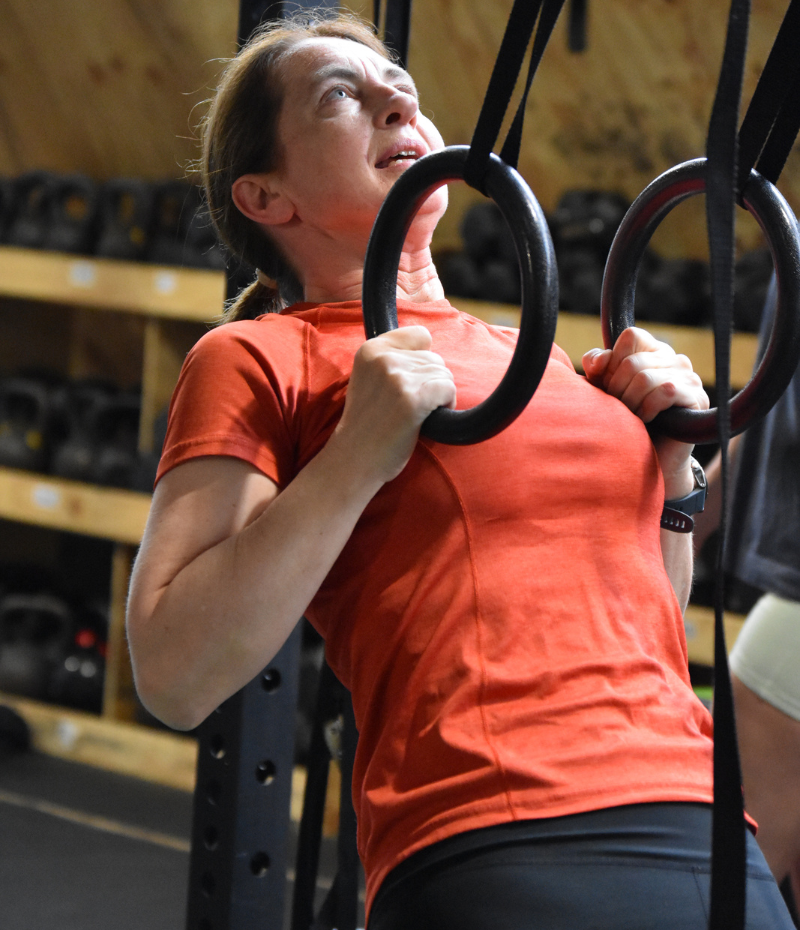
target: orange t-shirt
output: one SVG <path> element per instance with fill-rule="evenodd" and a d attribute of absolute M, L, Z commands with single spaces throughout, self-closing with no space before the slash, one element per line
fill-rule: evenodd
<path fill-rule="evenodd" d="M 690 687 L 682 614 L 663 566 L 658 526 L 665 493 L 656 455 L 643 423 L 621 404 L 577 375 L 565 354 L 554 346 L 543 381 L 523 414 L 500 435 L 474 446 L 448 446 L 422 438 L 405 470 L 372 499 L 306 614 L 325 638 L 328 661 L 353 696 L 359 739 L 354 774 L 354 797 L 369 903 L 389 870 L 414 851 L 456 833 L 512 820 L 556 816 L 642 801 L 712 801 L 712 722 Z M 203 337 L 188 356 L 176 391 L 159 475 L 194 456 L 227 455 L 247 460 L 283 488 L 324 445 L 340 417 L 353 357 L 364 336 L 359 302 L 328 305 L 299 304 L 284 313 L 222 326 Z M 440 301 L 423 305 L 399 301 L 400 325 L 423 323 L 432 333 L 434 347 L 455 374 L 460 408 L 476 405 L 497 384 L 508 366 L 518 332 L 488 325 Z"/>

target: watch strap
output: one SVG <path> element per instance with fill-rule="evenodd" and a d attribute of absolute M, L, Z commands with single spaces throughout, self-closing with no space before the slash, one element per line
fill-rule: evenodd
<path fill-rule="evenodd" d="M 665 501 L 660 523 L 661 527 L 676 532 L 688 533 L 692 531 L 694 524 L 692 515 L 703 511 L 707 492 L 707 483 L 704 471 L 697 461 L 692 456 L 691 465 L 694 478 L 694 489 L 683 498 Z"/>
<path fill-rule="evenodd" d="M 665 506 L 662 512 L 660 523 L 661 528 L 681 533 L 688 533 L 692 532 L 694 526 L 694 522 L 691 516 Z"/>

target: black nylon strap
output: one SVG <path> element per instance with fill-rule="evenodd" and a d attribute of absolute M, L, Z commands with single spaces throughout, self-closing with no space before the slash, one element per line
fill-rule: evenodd
<path fill-rule="evenodd" d="M 565 1 L 566 0 L 544 0 L 535 36 L 524 90 L 513 121 L 500 154 L 501 159 L 512 167 L 517 167 L 520 152 L 525 111 L 532 82 Z"/>
<path fill-rule="evenodd" d="M 576 53 L 585 51 L 587 44 L 587 20 L 588 16 L 587 6 L 588 0 L 571 0 L 569 12 L 568 25 L 568 47 L 570 51 Z"/>
<path fill-rule="evenodd" d="M 508 22 L 470 145 L 470 152 L 464 171 L 464 179 L 472 187 L 483 192 L 483 180 L 492 150 L 500 131 L 504 117 L 523 63 L 526 50 L 542 5 L 542 0 L 515 0 Z"/>
<path fill-rule="evenodd" d="M 749 0 L 732 0 L 720 77 L 709 124 L 707 150 L 706 203 L 714 316 L 716 385 L 718 393 L 718 430 L 722 460 L 721 481 L 723 498 L 715 593 L 714 771 L 711 896 L 709 930 L 743 930 L 745 917 L 746 850 L 743 801 L 731 686 L 724 632 L 724 544 L 727 528 L 728 445 L 730 438 L 730 352 L 733 299 L 735 213 L 737 193 L 737 127 L 747 44 L 750 7 Z"/>
<path fill-rule="evenodd" d="M 384 44 L 396 54 L 399 63 L 403 68 L 407 68 L 411 20 L 411 8 L 412 0 L 385 0 L 384 12 L 382 17 L 383 0 L 373 0 L 373 22 L 376 30 L 380 32 L 382 27 Z"/>
<path fill-rule="evenodd" d="M 779 118 L 776 122 L 764 147 L 756 167 L 757 171 L 773 183 L 777 182 L 800 130 L 800 68 L 798 68 L 783 105 Z M 800 54 L 797 61 L 800 62 Z"/>
<path fill-rule="evenodd" d="M 386 0 L 384 27 L 384 41 L 398 56 L 399 62 L 403 68 L 407 68 L 410 33 L 412 0 Z"/>
<path fill-rule="evenodd" d="M 739 133 L 739 163 L 737 187 L 741 191 L 754 167 L 770 181 L 776 182 L 796 137 L 800 123 L 800 105 L 797 99 L 798 83 L 800 79 L 800 0 L 791 0 L 753 95 Z"/>

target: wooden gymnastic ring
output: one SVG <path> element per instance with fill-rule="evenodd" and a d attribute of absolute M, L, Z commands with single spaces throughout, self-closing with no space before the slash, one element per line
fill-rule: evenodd
<path fill-rule="evenodd" d="M 436 409 L 424 422 L 421 433 L 437 441 L 450 444 L 471 444 L 490 438 L 505 429 L 526 407 L 541 379 L 548 361 L 555 332 L 558 304 L 558 279 L 553 246 L 545 217 L 530 188 L 518 173 L 495 155 L 491 155 L 484 183 L 487 194 L 496 203 L 511 229 L 521 270 L 522 308 L 519 338 L 507 372 L 487 399 L 468 410 Z M 369 339 L 397 327 L 396 287 L 400 257 L 407 232 L 417 211 L 432 192 L 446 182 L 463 178 L 469 146 L 453 146 L 424 156 L 404 172 L 392 188 L 376 218 L 366 255 L 363 283 L 363 310 L 366 335 Z"/>
<path fill-rule="evenodd" d="M 741 196 L 741 202 L 759 223 L 769 246 L 776 274 L 778 295 L 775 317 L 767 347 L 749 383 L 731 399 L 731 434 L 736 435 L 767 413 L 786 389 L 800 361 L 800 239 L 796 217 L 775 186 L 753 170 Z M 603 338 L 606 348 L 612 347 L 623 330 L 634 324 L 634 306 L 636 279 L 640 262 L 654 230 L 672 208 L 687 198 L 705 191 L 705 157 L 678 165 L 656 178 L 632 204 L 620 225 L 609 252 L 604 275 L 601 305 Z M 713 443 L 718 441 L 716 408 L 705 411 L 673 407 L 658 415 L 653 422 L 661 433 L 688 443 Z"/>

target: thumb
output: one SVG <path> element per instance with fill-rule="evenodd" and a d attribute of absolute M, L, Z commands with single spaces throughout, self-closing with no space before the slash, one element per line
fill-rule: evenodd
<path fill-rule="evenodd" d="M 606 370 L 612 353 L 610 349 L 604 350 L 597 348 L 593 348 L 584 354 L 582 358 L 582 366 L 588 380 L 594 384 L 598 384 Z"/>

